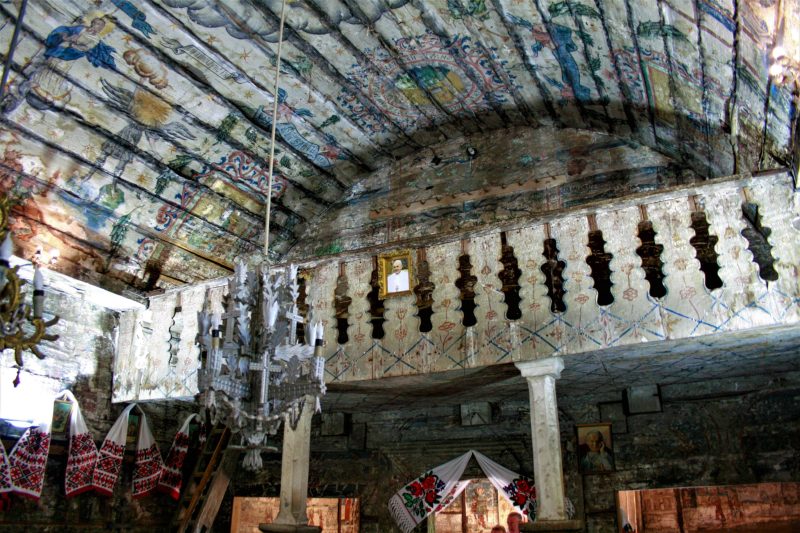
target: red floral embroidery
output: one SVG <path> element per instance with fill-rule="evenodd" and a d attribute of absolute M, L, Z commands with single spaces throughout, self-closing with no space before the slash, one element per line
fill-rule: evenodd
<path fill-rule="evenodd" d="M 431 472 L 428 472 L 405 487 L 406 492 L 402 494 L 406 507 L 410 509 L 416 516 L 423 517 L 433 510 L 435 506 L 441 502 L 442 493 L 446 484 L 436 475 Z"/>
<path fill-rule="evenodd" d="M 531 480 L 527 478 L 522 477 L 514 479 L 509 485 L 502 488 L 506 493 L 515 506 L 524 514 L 528 516 L 532 519 L 535 517 L 536 505 L 536 491 L 535 486 Z"/>

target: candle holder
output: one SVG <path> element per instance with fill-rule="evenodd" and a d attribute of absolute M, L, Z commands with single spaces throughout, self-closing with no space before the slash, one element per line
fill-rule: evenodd
<path fill-rule="evenodd" d="M 45 357 L 37 347 L 41 341 L 55 341 L 59 336 L 47 333 L 47 329 L 59 321 L 59 317 L 55 316 L 49 320 L 45 320 L 42 315 L 44 293 L 41 273 L 36 268 L 32 304 L 24 303 L 21 289 L 27 282 L 19 277 L 18 270 L 19 266 L 10 267 L 9 262 L 12 247 L 8 219 L 10 208 L 8 197 L 3 193 L 0 198 L 0 261 L 0 350 L 13 349 L 15 361 L 19 368 L 23 367 L 23 352 L 28 350 L 41 360 Z M 19 370 L 13 384 L 19 385 Z"/>
<path fill-rule="evenodd" d="M 209 409 L 213 423 L 225 423 L 234 434 L 241 434 L 241 448 L 247 450 L 242 466 L 249 470 L 259 470 L 262 466 L 260 452 L 266 449 L 268 435 L 276 433 L 280 424 L 285 422 L 296 428 L 303 409 L 319 409 L 320 397 L 326 393 L 324 378 L 325 359 L 322 353 L 323 323 L 311 321 L 305 325 L 305 344 L 298 339 L 297 326 L 305 321 L 298 311 L 299 286 L 297 280 L 297 267 L 272 268 L 266 265 L 258 269 L 248 269 L 243 261 L 237 261 L 234 274 L 229 280 L 225 313 L 214 313 L 207 293 L 205 310 L 198 313 L 198 332 L 196 340 L 200 353 L 201 366 L 197 373 L 201 402 Z"/>

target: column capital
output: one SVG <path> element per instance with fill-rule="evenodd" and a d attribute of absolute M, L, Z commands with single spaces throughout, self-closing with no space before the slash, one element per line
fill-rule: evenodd
<path fill-rule="evenodd" d="M 559 357 L 550 357 L 545 359 L 529 361 L 516 362 L 515 365 L 519 370 L 524 378 L 529 378 L 551 376 L 559 380 L 561 372 L 564 368 L 563 358 Z"/>

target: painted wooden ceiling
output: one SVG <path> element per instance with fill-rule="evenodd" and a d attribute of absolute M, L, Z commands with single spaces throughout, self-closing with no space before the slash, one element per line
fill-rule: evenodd
<path fill-rule="evenodd" d="M 314 231 L 321 217 L 346 205 L 356 195 L 392 185 L 369 186 L 373 178 L 423 153 L 438 165 L 436 147 L 496 136 L 498 131 L 587 129 L 653 151 L 699 179 L 786 165 L 789 158 L 792 114 L 790 93 L 769 83 L 766 67 L 781 2 L 770 0 L 325 0 L 286 1 L 284 39 L 279 38 L 281 1 L 213 0 L 1 0 L 0 42 L 9 75 L 3 90 L 0 141 L 0 185 L 17 200 L 13 223 L 17 254 L 28 258 L 38 249 L 60 251 L 57 270 L 121 293 L 126 288 L 141 291 L 227 275 L 236 256 L 262 252 L 275 72 L 279 47 L 282 55 L 277 107 L 270 256 L 278 260 Z M 502 157 L 488 146 L 481 156 Z M 452 187 L 466 188 L 456 177 Z"/>

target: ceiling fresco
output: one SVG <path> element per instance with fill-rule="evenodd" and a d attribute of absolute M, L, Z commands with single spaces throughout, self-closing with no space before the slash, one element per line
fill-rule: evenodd
<path fill-rule="evenodd" d="M 17 254 L 29 258 L 37 248 L 61 251 L 56 270 L 118 292 L 141 292 L 228 275 L 235 257 L 263 252 L 265 199 L 271 195 L 270 256 L 275 260 L 336 252 L 342 248 L 308 245 L 313 240 L 332 243 L 331 225 L 362 204 L 364 214 L 344 217 L 370 228 L 353 232 L 347 250 L 416 236 L 426 219 L 425 194 L 453 195 L 442 216 L 468 218 L 478 191 L 497 200 L 496 188 L 514 183 L 528 194 L 557 176 L 559 206 L 695 180 L 785 166 L 790 157 L 792 112 L 790 93 L 769 83 L 766 65 L 781 2 L 764 0 L 311 0 L 286 2 L 284 37 L 280 37 L 280 0 L 0 0 L 0 46 L 8 75 L 0 103 L 0 187 L 16 198 L 13 226 Z M 275 104 L 275 180 L 269 189 L 270 139 Z M 405 197 L 420 204 L 394 216 L 388 209 Z M 606 162 L 602 174 L 585 171 L 595 157 Z M 594 183 L 609 183 L 609 171 L 618 183 L 592 195 Z M 279 91 L 273 90 L 279 48 L 281 54 Z"/>

